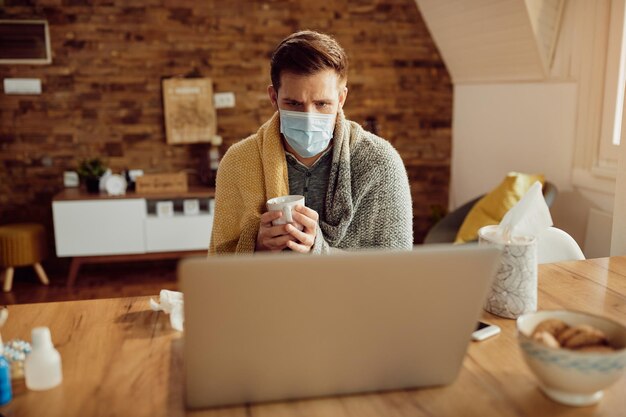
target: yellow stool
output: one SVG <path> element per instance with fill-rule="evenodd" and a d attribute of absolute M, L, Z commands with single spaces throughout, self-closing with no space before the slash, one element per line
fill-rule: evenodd
<path fill-rule="evenodd" d="M 11 291 L 14 272 L 14 268 L 27 265 L 33 265 L 36 272 L 41 282 L 45 285 L 49 284 L 48 278 L 40 263 L 46 256 L 46 252 L 45 231 L 43 226 L 39 224 L 23 223 L 0 226 L 0 267 L 6 268 L 4 272 L 4 281 L 3 290 L 7 292 Z"/>

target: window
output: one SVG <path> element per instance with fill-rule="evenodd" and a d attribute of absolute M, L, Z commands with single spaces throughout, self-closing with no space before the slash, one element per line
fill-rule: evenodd
<path fill-rule="evenodd" d="M 617 166 L 618 147 L 621 140 L 621 130 L 624 101 L 624 90 L 626 79 L 626 67 L 625 16 L 624 0 L 611 2 L 611 10 L 609 28 L 609 34 L 606 63 L 603 110 L 601 133 L 597 160 L 594 167 L 594 172 L 601 175 L 613 171 L 612 177 Z"/>

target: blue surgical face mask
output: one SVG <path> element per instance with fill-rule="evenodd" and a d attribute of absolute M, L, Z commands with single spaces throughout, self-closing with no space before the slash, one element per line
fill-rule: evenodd
<path fill-rule="evenodd" d="M 328 146 L 333 136 L 336 114 L 327 114 L 291 111 L 279 109 L 280 117 L 280 130 L 287 142 L 295 151 L 300 156 L 306 158 L 312 157 L 324 151 Z"/>

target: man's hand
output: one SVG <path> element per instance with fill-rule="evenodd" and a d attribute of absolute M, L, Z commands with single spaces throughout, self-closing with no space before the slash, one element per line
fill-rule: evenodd
<path fill-rule="evenodd" d="M 287 227 L 294 227 L 287 224 L 272 226 L 273 221 L 281 217 L 283 213 L 280 211 L 269 211 L 261 215 L 260 220 L 260 225 L 255 248 L 256 251 L 268 251 L 277 252 L 282 250 L 287 247 L 288 242 L 295 238 L 287 232 Z"/>
<path fill-rule="evenodd" d="M 290 248 L 293 251 L 303 253 L 309 253 L 315 241 L 318 220 L 319 216 L 317 212 L 305 206 L 297 205 L 292 211 L 292 217 L 295 222 L 303 226 L 303 230 L 301 231 L 291 224 L 287 224 L 285 229 L 293 239 L 286 241 L 286 247 Z"/>

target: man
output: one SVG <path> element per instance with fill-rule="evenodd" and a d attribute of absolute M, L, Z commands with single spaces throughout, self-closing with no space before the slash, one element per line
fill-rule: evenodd
<path fill-rule="evenodd" d="M 331 36 L 311 31 L 302 31 L 289 36 L 278 45 L 271 58 L 271 82 L 268 91 L 271 103 L 276 112 L 255 134 L 231 146 L 221 161 L 217 175 L 214 220 L 209 253 L 240 253 L 289 250 L 304 253 L 327 253 L 337 250 L 364 248 L 391 248 L 412 249 L 412 203 L 406 171 L 398 153 L 388 142 L 362 129 L 358 124 L 345 119 L 342 109 L 347 97 L 347 57 L 340 45 Z M 283 213 L 276 211 L 266 211 L 265 204 L 268 199 L 291 194 L 305 196 L 305 206 L 296 206 L 291 217 L 298 224 L 272 225 Z"/>

